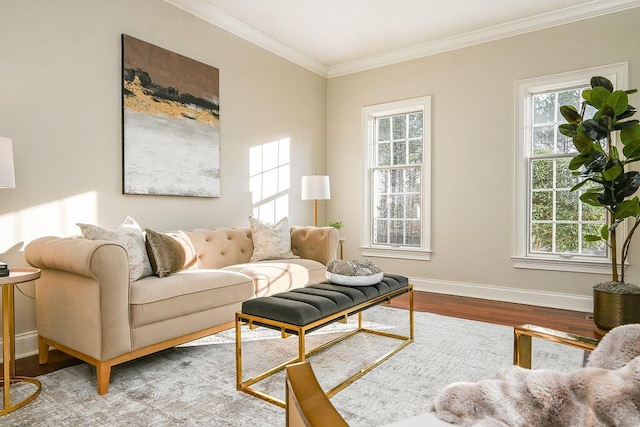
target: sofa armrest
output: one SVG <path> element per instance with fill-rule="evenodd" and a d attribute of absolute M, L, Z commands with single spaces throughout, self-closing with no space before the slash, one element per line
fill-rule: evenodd
<path fill-rule="evenodd" d="M 42 237 L 28 244 L 25 248 L 25 259 L 31 265 L 41 269 L 41 276 L 36 282 L 36 314 L 38 334 L 43 337 L 101 361 L 108 360 L 131 350 L 131 343 L 129 321 L 129 269 L 126 251 L 122 246 L 110 242 L 99 240 L 94 241 L 77 238 Z"/>
<path fill-rule="evenodd" d="M 296 226 L 291 226 L 291 240 L 292 252 L 302 258 L 315 260 L 325 265 L 330 261 L 337 258 L 337 250 L 340 236 L 338 230 L 332 227 Z"/>
<path fill-rule="evenodd" d="M 37 238 L 25 247 L 25 259 L 32 266 L 43 270 L 50 269 L 60 270 L 88 277 L 94 278 L 100 267 L 99 262 L 105 258 L 99 256 L 101 248 L 115 247 L 109 248 L 119 252 L 117 247 L 123 248 L 115 243 L 99 240 L 91 240 L 75 237 L 63 238 L 51 236 Z M 113 265 L 117 268 L 128 268 L 126 253 L 124 251 L 124 259 L 119 260 L 117 256 L 113 258 L 113 262 L 124 261 L 123 265 Z"/>

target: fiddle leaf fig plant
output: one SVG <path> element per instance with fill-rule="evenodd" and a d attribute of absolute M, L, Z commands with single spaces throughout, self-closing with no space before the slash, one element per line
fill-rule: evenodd
<path fill-rule="evenodd" d="M 608 213 L 608 223 L 601 228 L 599 235 L 584 235 L 587 241 L 604 241 L 611 250 L 612 283 L 625 283 L 625 265 L 632 237 L 640 224 L 640 199 L 634 195 L 640 186 L 640 172 L 626 169 L 628 165 L 640 160 L 640 125 L 638 119 L 631 119 L 637 109 L 629 104 L 628 96 L 638 90 L 615 90 L 612 84 L 607 78 L 597 76 L 591 78 L 591 89 L 584 90 L 582 94 L 583 101 L 579 112 L 573 105 L 560 106 L 560 112 L 567 122 L 559 126 L 560 133 L 571 138 L 578 153 L 569 163 L 569 168 L 580 180 L 570 191 L 576 191 L 584 187 L 580 200 L 586 204 L 604 208 Z M 625 236 L 618 236 L 617 231 L 618 227 L 626 219 L 632 223 Z M 620 275 L 618 275 L 618 241 L 623 241 L 620 250 Z M 622 147 L 621 154 L 614 139 L 617 133 Z M 591 117 L 585 117 L 587 110 L 595 111 Z M 594 109 L 587 109 L 588 105 Z"/>

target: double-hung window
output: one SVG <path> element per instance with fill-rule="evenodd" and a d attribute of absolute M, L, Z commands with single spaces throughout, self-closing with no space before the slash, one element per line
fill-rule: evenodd
<path fill-rule="evenodd" d="M 430 259 L 430 120 L 430 96 L 366 107 L 362 111 L 365 167 L 364 172 L 365 218 L 363 222 L 363 240 L 361 248 L 364 256 L 399 257 L 413 259 Z"/>
<path fill-rule="evenodd" d="M 600 75 L 608 78 L 617 86 L 626 84 L 626 63 L 516 82 L 517 113 L 516 218 L 516 237 L 514 263 L 515 267 L 588 272 L 608 272 L 610 256 L 608 246 L 602 241 L 588 241 L 582 237 L 586 234 L 599 234 L 600 227 L 607 221 L 605 208 L 596 207 L 580 202 L 579 195 L 589 187 L 573 192 L 569 191 L 578 181 L 569 168 L 569 162 L 577 153 L 571 139 L 559 133 L 558 126 L 566 122 L 559 112 L 560 106 L 571 104 L 580 112 L 583 90 L 590 88 L 590 77 Z M 588 106 L 586 116 L 591 117 L 594 111 Z"/>

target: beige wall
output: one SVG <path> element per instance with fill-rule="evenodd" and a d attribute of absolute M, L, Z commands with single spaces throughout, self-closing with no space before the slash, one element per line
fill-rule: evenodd
<path fill-rule="evenodd" d="M 77 235 L 76 222 L 92 222 L 107 227 L 115 227 L 129 214 L 144 227 L 161 230 L 184 228 L 246 225 L 251 211 L 249 187 L 249 148 L 290 137 L 291 159 L 290 219 L 295 224 L 311 224 L 312 202 L 300 201 L 300 176 L 325 172 L 326 154 L 326 79 L 253 45 L 160 0 L 38 0 L 22 1 L 0 0 L 0 135 L 13 139 L 17 189 L 0 190 L 0 259 L 14 266 L 23 265 L 22 246 L 40 235 Z M 217 199 L 177 197 L 132 196 L 122 194 L 121 33 L 129 35 L 218 68 L 220 72 L 221 126 L 221 197 Z M 36 329 L 33 301 L 17 294 L 17 330 L 19 342 L 33 338 Z M 33 285 L 22 286 L 26 293 L 33 295 Z"/>
<path fill-rule="evenodd" d="M 362 168 L 354 166 L 362 156 L 361 110 L 364 106 L 432 94 L 432 261 L 373 259 L 386 270 L 407 275 L 423 289 L 564 307 L 590 309 L 591 284 L 608 278 L 604 275 L 514 269 L 511 258 L 514 254 L 515 106 L 514 85 L 518 80 L 625 61 L 629 62 L 629 87 L 640 87 L 640 26 L 640 7 L 629 11 L 458 50 L 404 63 L 332 79 L 328 82 L 328 171 L 333 181 L 341 184 L 333 189 L 327 216 L 345 221 L 345 258 L 352 259 L 361 256 L 358 247 L 361 240 Z M 628 274 L 634 282 L 640 281 L 640 249 L 636 241 Z M 640 103 L 640 96 L 635 95 L 635 104 Z"/>

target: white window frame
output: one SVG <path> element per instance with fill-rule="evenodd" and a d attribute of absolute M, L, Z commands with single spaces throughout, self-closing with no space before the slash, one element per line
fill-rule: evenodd
<path fill-rule="evenodd" d="M 519 81 L 515 82 L 516 122 L 516 161 L 515 216 L 515 235 L 513 263 L 515 268 L 521 268 L 562 271 L 607 274 L 611 270 L 610 258 L 593 259 L 593 257 L 550 254 L 529 253 L 529 219 L 530 205 L 529 190 L 531 185 L 530 180 L 528 156 L 531 151 L 531 116 L 530 107 L 532 94 L 544 91 L 560 90 L 567 87 L 590 84 L 590 78 L 594 76 L 602 76 L 607 78 L 613 83 L 614 87 L 626 89 L 628 84 L 628 63 L 624 62 L 615 64 Z M 620 227 L 626 227 L 623 222 Z"/>
<path fill-rule="evenodd" d="M 407 259 L 418 260 L 431 260 L 431 246 L 430 242 L 431 230 L 431 96 L 423 96 L 415 98 L 363 107 L 361 114 L 363 146 L 363 187 L 364 215 L 362 225 L 362 240 L 360 248 L 363 256 Z M 373 207 L 371 167 L 374 163 L 375 158 L 376 136 L 375 122 L 378 117 L 400 114 L 404 114 L 421 110 L 423 114 L 423 156 L 421 168 L 421 244 L 420 248 L 412 247 L 400 247 L 381 245 L 374 245 L 372 237 L 373 229 Z"/>

